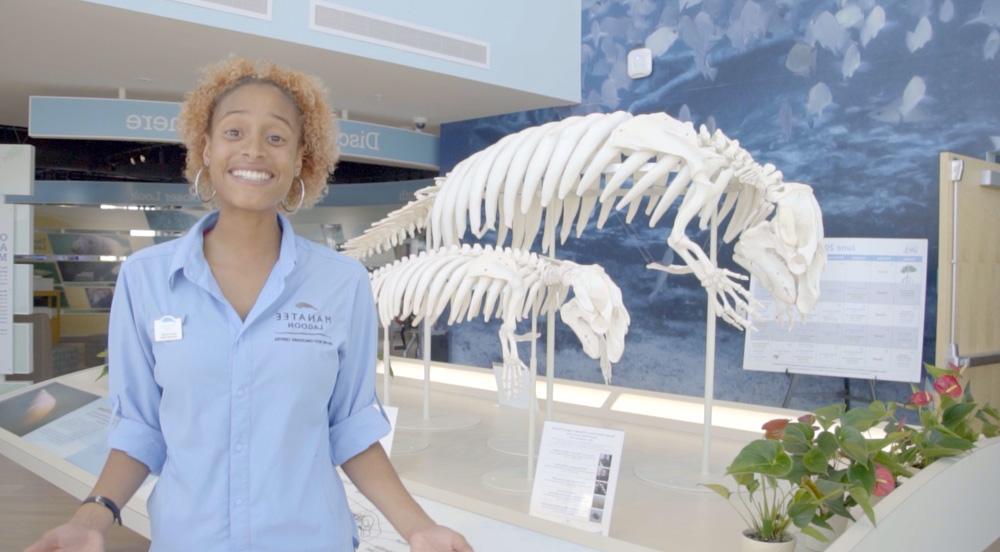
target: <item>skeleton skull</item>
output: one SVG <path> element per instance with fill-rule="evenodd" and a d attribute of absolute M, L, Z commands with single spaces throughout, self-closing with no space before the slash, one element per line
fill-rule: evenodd
<path fill-rule="evenodd" d="M 822 245 L 824 234 L 820 209 L 810 187 L 796 183 L 784 183 L 767 191 L 767 199 L 777 205 L 777 214 L 772 220 L 760 222 L 744 231 L 734 249 L 734 260 L 756 277 L 772 294 L 775 298 L 789 309 L 793 307 L 802 314 L 808 314 L 814 308 L 819 296 L 819 281 L 826 259 L 826 252 Z"/>
<path fill-rule="evenodd" d="M 592 358 L 600 360 L 603 375 L 606 383 L 611 381 L 611 364 L 620 360 L 624 350 L 624 340 L 630 321 L 628 313 L 624 306 L 620 289 L 607 275 L 601 267 L 595 265 L 585 266 L 578 265 L 565 273 L 565 281 L 573 290 L 575 297 L 560 307 L 560 317 L 574 332 L 580 341 L 585 354 Z"/>

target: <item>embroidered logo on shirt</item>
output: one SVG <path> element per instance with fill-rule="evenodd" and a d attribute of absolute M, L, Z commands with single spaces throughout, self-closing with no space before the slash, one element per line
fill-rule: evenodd
<path fill-rule="evenodd" d="M 326 345 L 332 345 L 327 331 L 332 322 L 332 316 L 321 312 L 312 304 L 305 302 L 297 302 L 293 310 L 275 312 L 275 342 L 316 343 Z"/>

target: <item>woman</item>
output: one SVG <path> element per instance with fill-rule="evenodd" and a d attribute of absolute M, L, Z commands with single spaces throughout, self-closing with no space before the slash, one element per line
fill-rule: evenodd
<path fill-rule="evenodd" d="M 218 206 L 181 238 L 137 252 L 123 264 L 114 297 L 109 330 L 110 398 L 113 414 L 109 442 L 112 449 L 93 492 L 68 523 L 48 532 L 28 550 L 103 551 L 103 536 L 150 471 L 161 476 L 149 500 L 153 551 L 347 551 L 357 546 L 353 521 L 335 465 L 380 509 L 415 551 L 472 551 L 460 534 L 435 524 L 405 490 L 378 441 L 390 429 L 373 391 L 376 321 L 367 273 L 361 264 L 297 236 L 280 210 L 294 211 L 318 201 L 337 157 L 334 125 L 319 82 L 300 73 L 234 58 L 209 68 L 182 108 L 181 123 L 187 154 L 186 174 L 200 198 Z"/>

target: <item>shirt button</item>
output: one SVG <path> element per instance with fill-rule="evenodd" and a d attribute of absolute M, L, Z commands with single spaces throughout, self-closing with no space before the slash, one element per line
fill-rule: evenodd
<path fill-rule="evenodd" d="M 245 393 L 245 390 L 242 386 L 238 388 L 236 393 L 237 397 L 243 397 Z"/>
<path fill-rule="evenodd" d="M 243 500 L 241 499 L 236 499 L 235 501 L 235 505 L 237 506 L 241 506 L 243 504 Z"/>
<path fill-rule="evenodd" d="M 242 452 L 244 448 L 242 444 L 241 443 L 237 443 L 235 447 L 236 452 Z"/>

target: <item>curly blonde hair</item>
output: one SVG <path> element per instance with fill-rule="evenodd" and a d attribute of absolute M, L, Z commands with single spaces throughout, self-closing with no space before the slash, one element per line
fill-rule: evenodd
<path fill-rule="evenodd" d="M 292 100 L 299 112 L 302 124 L 300 146 L 302 153 L 302 165 L 300 175 L 305 189 L 302 207 L 312 206 L 324 196 L 327 190 L 327 178 L 334 170 L 339 154 L 336 138 L 337 127 L 326 99 L 324 86 L 317 78 L 300 72 L 279 67 L 269 62 L 255 62 L 239 57 L 232 57 L 206 67 L 196 88 L 188 94 L 181 108 L 179 119 L 180 132 L 187 151 L 184 175 L 193 185 L 197 174 L 203 167 L 202 155 L 211 126 L 214 109 L 226 95 L 246 84 L 261 83 L 274 85 Z M 284 203 L 291 205 L 297 205 L 300 193 L 294 182 Z M 206 172 L 202 174 L 199 187 L 212 189 Z"/>

